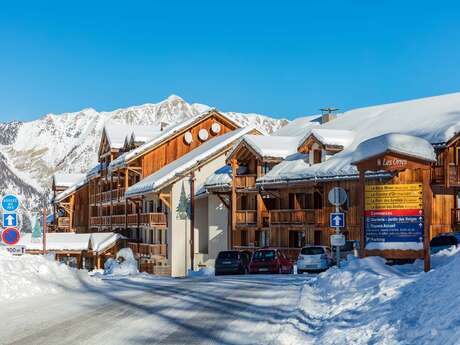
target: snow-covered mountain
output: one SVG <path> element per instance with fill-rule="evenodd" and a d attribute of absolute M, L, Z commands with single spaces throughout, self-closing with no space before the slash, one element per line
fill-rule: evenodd
<path fill-rule="evenodd" d="M 195 103 L 191 105 L 178 96 L 172 95 L 165 100 L 155 104 L 147 104 L 106 112 L 99 112 L 91 108 L 72 113 L 54 114 L 48 114 L 34 121 L 23 122 L 0 123 L 0 194 L 14 193 L 20 196 L 22 200 L 21 217 L 24 230 L 30 229 L 30 217 L 47 198 L 51 182 L 51 176 L 56 172 L 70 172 L 77 173 L 86 171 L 96 163 L 100 137 L 105 123 L 130 124 L 143 124 L 148 125 L 161 123 L 174 124 L 196 115 L 210 108 L 206 105 Z M 286 124 L 287 120 L 274 119 L 266 116 L 255 114 L 247 114 L 231 112 L 227 114 L 244 124 L 253 124 L 269 133 Z"/>

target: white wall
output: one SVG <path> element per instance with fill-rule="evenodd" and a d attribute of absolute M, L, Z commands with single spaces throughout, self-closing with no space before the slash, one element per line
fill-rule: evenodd
<path fill-rule="evenodd" d="M 208 195 L 208 226 L 209 230 L 208 259 L 209 257 L 208 265 L 214 266 L 214 262 L 219 252 L 228 249 L 228 210 L 226 207 L 216 195 Z"/>

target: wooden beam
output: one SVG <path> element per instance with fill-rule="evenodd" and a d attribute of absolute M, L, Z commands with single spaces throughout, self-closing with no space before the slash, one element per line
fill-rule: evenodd
<path fill-rule="evenodd" d="M 225 200 L 223 195 L 227 196 L 228 198 L 228 194 L 226 193 L 215 193 L 215 194 L 229 211 L 231 206 L 230 203 L 230 201 L 229 200 Z"/>
<path fill-rule="evenodd" d="M 169 193 L 159 193 L 159 198 L 170 210 L 171 208 L 171 194 Z"/>

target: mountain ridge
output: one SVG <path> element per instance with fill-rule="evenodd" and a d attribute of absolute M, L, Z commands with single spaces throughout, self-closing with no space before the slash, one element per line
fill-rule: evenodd
<path fill-rule="evenodd" d="M 18 121 L 0 122 L 0 166 L 4 168 L 6 183 L 0 184 L 0 192 L 3 196 L 7 193 L 15 193 L 24 201 L 20 211 L 20 219 L 24 230 L 29 231 L 33 221 L 33 213 L 37 211 L 49 194 L 52 175 L 57 172 L 78 173 L 87 172 L 97 161 L 97 150 L 104 125 L 108 123 L 123 124 L 151 125 L 163 122 L 171 125 L 176 124 L 205 111 L 213 108 L 207 105 L 196 103 L 190 104 L 177 95 L 171 95 L 167 98 L 157 103 L 148 103 L 121 108 L 110 111 L 98 111 L 90 107 L 77 111 L 58 114 L 50 113 L 44 115 L 35 120 L 24 122 Z M 233 112 L 221 112 L 240 122 L 243 126 L 252 124 L 269 133 L 288 123 L 286 119 L 275 119 L 264 115 Z"/>

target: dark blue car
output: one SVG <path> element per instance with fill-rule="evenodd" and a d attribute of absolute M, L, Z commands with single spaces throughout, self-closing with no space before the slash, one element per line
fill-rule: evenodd
<path fill-rule="evenodd" d="M 431 253 L 433 254 L 438 252 L 442 250 L 450 248 L 454 246 L 456 247 L 460 246 L 460 232 L 452 232 L 448 233 L 443 233 L 439 234 L 433 238 L 430 242 Z"/>

